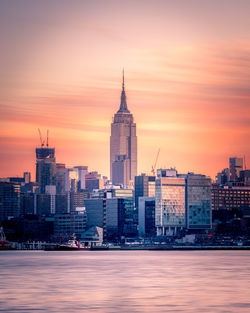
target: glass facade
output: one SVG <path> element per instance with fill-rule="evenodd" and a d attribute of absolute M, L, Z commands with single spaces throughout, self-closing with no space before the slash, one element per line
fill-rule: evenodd
<path fill-rule="evenodd" d="M 137 226 L 138 222 L 137 221 L 138 217 L 137 216 L 137 212 L 135 208 L 134 207 L 134 202 L 132 196 L 131 198 L 127 198 L 123 199 L 125 216 L 124 227 L 124 235 L 127 236 L 136 236 L 137 234 Z"/>
<path fill-rule="evenodd" d="M 147 176 L 144 174 L 135 177 L 135 207 L 138 208 L 138 198 L 141 197 L 154 197 L 155 195 L 155 176 Z"/>
<path fill-rule="evenodd" d="M 206 229 L 211 227 L 211 182 L 210 178 L 200 177 L 196 178 L 196 176 L 192 177 L 187 177 L 187 192 L 188 196 L 187 203 L 187 228 L 192 229 L 202 229 L 202 228 Z"/>
<path fill-rule="evenodd" d="M 139 206 L 138 223 L 138 228 L 139 236 L 148 237 L 153 237 L 156 235 L 155 222 L 155 198 L 153 197 L 139 197 L 139 203 L 138 208 Z"/>
<path fill-rule="evenodd" d="M 211 228 L 211 179 L 201 175 L 190 174 L 184 175 L 175 174 L 168 177 L 162 177 L 160 171 L 156 180 L 155 199 L 156 203 L 155 214 L 155 221 L 157 229 L 157 235 L 165 235 L 175 233 L 179 228 L 198 229 L 206 229 Z"/>
<path fill-rule="evenodd" d="M 156 213 L 155 211 L 156 217 L 157 235 L 165 235 L 168 230 L 173 227 L 185 227 L 185 177 L 162 177 L 157 179 L 156 180 Z"/>

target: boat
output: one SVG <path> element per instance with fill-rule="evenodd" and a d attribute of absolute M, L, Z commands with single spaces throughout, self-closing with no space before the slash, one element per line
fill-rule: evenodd
<path fill-rule="evenodd" d="M 74 239 L 71 240 L 68 240 L 68 241 L 60 245 L 59 246 L 59 250 L 78 250 L 84 247 L 80 244 L 80 242 Z"/>
<path fill-rule="evenodd" d="M 9 243 L 6 239 L 3 229 L 3 227 L 0 227 L 0 250 L 6 250 L 10 249 L 9 244 Z"/>
<path fill-rule="evenodd" d="M 90 250 L 90 247 L 85 245 L 76 239 L 75 235 L 73 233 L 72 238 L 71 240 L 70 238 L 67 242 L 60 244 L 50 244 L 46 246 L 44 250 L 49 251 L 71 251 L 86 250 Z"/>

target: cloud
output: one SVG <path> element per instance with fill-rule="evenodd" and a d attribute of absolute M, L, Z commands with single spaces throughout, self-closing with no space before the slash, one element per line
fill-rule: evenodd
<path fill-rule="evenodd" d="M 152 152 L 161 146 L 162 159 L 173 162 L 178 159 L 177 165 L 184 169 L 191 167 L 212 171 L 213 175 L 218 169 L 225 155 L 245 153 L 248 159 L 250 156 L 246 146 L 250 136 L 250 113 L 249 109 L 250 97 L 250 74 L 249 70 L 250 58 L 250 46 L 247 42 L 235 43 L 220 43 L 213 45 L 179 46 L 166 49 L 152 49 L 135 52 L 134 62 L 138 61 L 138 67 L 126 75 L 126 88 L 128 104 L 137 124 L 138 135 L 139 165 L 142 170 L 152 163 Z M 112 116 L 119 106 L 120 96 L 120 79 L 111 71 L 104 80 L 104 73 L 93 75 L 91 82 L 77 82 L 69 86 L 57 84 L 55 91 L 51 85 L 29 91 L 27 86 L 17 95 L 2 99 L 0 107 L 1 135 L 0 145 L 6 154 L 14 155 L 14 146 L 21 156 L 26 151 L 32 151 L 39 141 L 37 131 L 38 127 L 51 130 L 51 142 L 55 144 L 60 161 L 88 164 L 95 167 L 95 163 L 100 164 L 102 173 L 108 174 L 108 166 L 101 154 L 108 158 L 108 146 Z M 219 159 L 217 164 L 214 158 L 213 165 L 209 163 L 213 154 Z M 2 164 L 6 167 L 7 157 Z"/>

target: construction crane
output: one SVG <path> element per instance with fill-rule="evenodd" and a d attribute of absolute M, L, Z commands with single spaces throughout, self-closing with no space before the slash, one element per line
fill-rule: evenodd
<path fill-rule="evenodd" d="M 41 147 L 44 147 L 44 140 L 43 140 L 41 132 L 39 128 L 38 129 L 39 135 L 40 137 Z"/>
<path fill-rule="evenodd" d="M 154 166 L 152 166 L 152 168 L 151 172 L 153 175 L 154 177 L 155 175 L 155 171 L 158 159 L 160 151 L 160 148 L 159 148 L 157 153 L 155 161 Z"/>
<path fill-rule="evenodd" d="M 48 144 L 49 130 L 47 128 L 47 141 L 46 146 L 48 147 L 49 144 Z"/>

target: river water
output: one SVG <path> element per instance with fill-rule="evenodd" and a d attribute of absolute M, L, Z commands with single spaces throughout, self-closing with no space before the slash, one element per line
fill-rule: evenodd
<path fill-rule="evenodd" d="M 0 251 L 0 312 L 16 312 L 20 313 L 35 312 L 57 313 L 68 312 L 120 313 L 147 312 L 197 312 L 201 313 L 210 312 L 250 312 L 250 251 L 91 251 L 54 252 L 34 251 Z"/>

